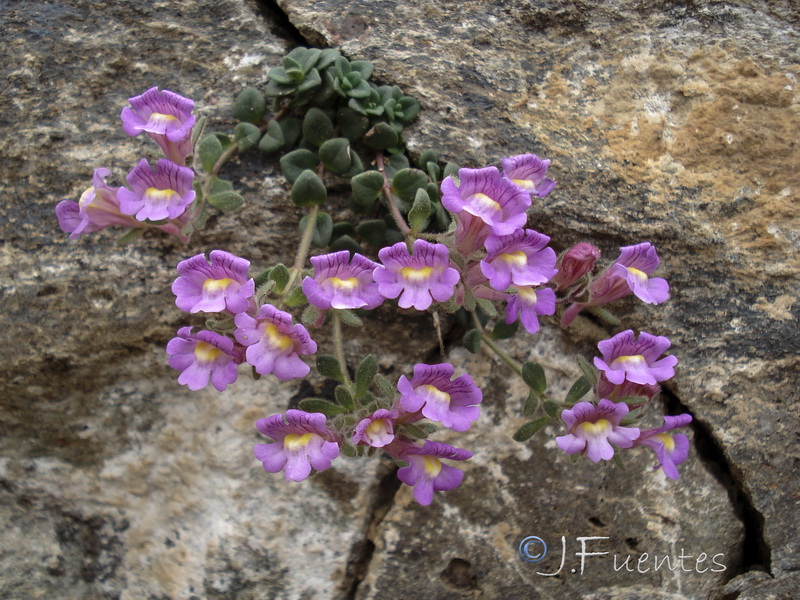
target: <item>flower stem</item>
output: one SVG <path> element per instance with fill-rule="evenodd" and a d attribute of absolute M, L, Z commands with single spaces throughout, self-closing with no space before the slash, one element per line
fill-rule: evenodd
<path fill-rule="evenodd" d="M 482 341 L 505 363 L 522 379 L 522 366 L 499 347 L 489 335 L 485 333 L 476 313 L 472 312 L 472 318 L 476 328 L 480 333 Z"/>
<path fill-rule="evenodd" d="M 343 380 L 343 384 L 349 393 L 354 396 L 354 390 L 353 385 L 350 379 L 343 349 L 343 343 L 341 323 L 340 317 L 338 311 L 334 309 L 332 312 L 333 338 L 334 344 L 334 353 L 340 365 Z"/>
<path fill-rule="evenodd" d="M 380 151 L 376 156 L 376 164 L 380 173 L 383 175 L 384 179 L 383 193 L 385 197 L 391 214 L 400 231 L 405 236 L 410 236 L 411 230 L 399 210 L 393 196 L 388 178 L 385 172 L 383 159 L 383 155 Z"/>
<path fill-rule="evenodd" d="M 302 235 L 293 266 L 290 272 L 289 280 L 285 287 L 281 297 L 281 305 L 286 297 L 291 293 L 294 283 L 302 271 L 309 253 L 312 238 L 315 229 L 318 211 L 318 206 L 314 205 L 311 209 L 308 215 L 308 219 Z"/>

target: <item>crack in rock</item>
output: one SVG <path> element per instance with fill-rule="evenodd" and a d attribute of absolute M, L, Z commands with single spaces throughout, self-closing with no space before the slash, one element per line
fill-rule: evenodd
<path fill-rule="evenodd" d="M 714 438 L 707 425 L 697 418 L 693 412 L 670 390 L 661 389 L 667 408 L 667 414 L 674 415 L 682 413 L 692 414 L 693 420 L 690 426 L 694 432 L 695 450 L 705 468 L 723 487 L 727 492 L 735 513 L 744 525 L 744 536 L 742 544 L 741 563 L 731 571 L 731 578 L 752 571 L 765 571 L 771 575 L 771 549 L 765 537 L 765 522 L 763 516 L 754 505 L 752 497 L 740 473 L 734 464 L 727 458 L 719 441 Z"/>

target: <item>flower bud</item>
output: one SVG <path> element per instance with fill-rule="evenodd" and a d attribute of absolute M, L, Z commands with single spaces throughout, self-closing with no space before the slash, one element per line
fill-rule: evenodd
<path fill-rule="evenodd" d="M 550 281 L 556 285 L 556 289 L 563 289 L 576 283 L 579 279 L 592 270 L 596 262 L 600 256 L 600 250 L 591 244 L 582 242 L 569 249 L 561 258 L 557 266 L 558 270 L 557 275 Z"/>

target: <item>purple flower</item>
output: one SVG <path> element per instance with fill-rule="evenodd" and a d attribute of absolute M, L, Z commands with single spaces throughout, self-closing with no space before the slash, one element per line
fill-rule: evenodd
<path fill-rule="evenodd" d="M 669 297 L 669 287 L 667 281 L 661 278 L 648 278 L 656 270 L 660 263 L 655 249 L 648 241 L 637 245 L 621 247 L 620 256 L 611 267 L 589 286 L 591 305 L 600 305 L 627 296 L 631 292 L 644 302 L 650 304 L 659 304 L 665 302 Z"/>
<path fill-rule="evenodd" d="M 374 282 L 373 273 L 378 264 L 359 254 L 354 254 L 351 260 L 349 251 L 343 251 L 312 257 L 310 260 L 314 268 L 314 278 L 306 277 L 302 284 L 302 289 L 311 304 L 322 309 L 354 309 L 359 308 L 374 309 L 385 300 L 378 290 L 378 284 Z"/>
<path fill-rule="evenodd" d="M 395 439 L 394 430 L 394 420 L 398 418 L 399 412 L 396 410 L 379 409 L 370 416 L 362 420 L 357 424 L 352 437 L 353 444 L 365 444 L 373 447 L 380 448 L 389 444 Z"/>
<path fill-rule="evenodd" d="M 404 410 L 413 413 L 421 410 L 422 415 L 433 421 L 439 422 L 455 431 L 466 431 L 479 416 L 480 412 L 478 405 L 482 400 L 482 393 L 467 373 L 451 381 L 455 369 L 451 364 L 445 363 L 435 365 L 417 364 L 414 368 L 414 376 L 410 382 L 404 375 L 400 377 L 397 386 L 401 394 L 400 403 Z"/>
<path fill-rule="evenodd" d="M 311 369 L 299 356 L 313 354 L 317 351 L 317 344 L 312 340 L 307 331 L 301 324 L 292 325 L 292 316 L 288 313 L 281 311 L 269 304 L 264 304 L 255 319 L 243 311 L 235 316 L 236 329 L 234 335 L 237 341 L 246 347 L 246 361 L 254 366 L 257 372 L 263 375 L 271 373 L 282 380 L 305 377 Z"/>
<path fill-rule="evenodd" d="M 257 444 L 254 449 L 255 457 L 262 462 L 264 469 L 271 473 L 277 473 L 285 468 L 285 480 L 301 481 L 309 476 L 312 468 L 321 471 L 330 467 L 331 463 L 339 454 L 339 447 L 326 427 L 326 416 L 320 413 L 310 413 L 291 409 L 285 415 L 277 414 L 257 421 L 256 426 L 258 432 L 276 441 L 265 444 Z"/>
<path fill-rule="evenodd" d="M 570 454 L 586 452 L 590 460 L 594 462 L 612 459 L 614 454 L 612 443 L 620 448 L 630 448 L 641 433 L 638 428 L 620 426 L 621 421 L 629 411 L 628 406 L 623 403 L 616 404 L 606 399 L 601 399 L 597 406 L 589 402 L 579 402 L 573 408 L 562 411 L 562 418 L 567 427 L 567 435 L 557 437 L 556 442 L 559 448 Z"/>
<path fill-rule="evenodd" d="M 423 506 L 427 506 L 431 504 L 434 492 L 450 490 L 459 486 L 463 478 L 463 472 L 453 467 L 443 464 L 441 459 L 445 459 L 461 461 L 469 459 L 473 454 L 469 451 L 455 448 L 446 444 L 430 441 L 426 441 L 422 447 L 408 447 L 400 457 L 408 461 L 409 465 L 398 470 L 397 475 L 402 482 L 414 488 L 413 494 L 416 501 Z"/>
<path fill-rule="evenodd" d="M 171 339 L 167 346 L 168 363 L 172 368 L 181 372 L 177 383 L 187 386 L 190 390 L 196 391 L 208 385 L 209 380 L 218 391 L 223 391 L 237 379 L 237 364 L 241 363 L 241 351 L 234 346 L 233 340 L 217 333 L 203 330 L 193 334 L 190 327 L 184 327 L 177 332 L 178 337 Z"/>
<path fill-rule="evenodd" d="M 564 289 L 576 283 L 582 277 L 591 271 L 600 256 L 600 250 L 591 244 L 583 242 L 574 246 L 565 252 L 560 258 L 558 264 L 558 272 L 552 280 L 557 289 Z"/>
<path fill-rule="evenodd" d="M 452 213 L 466 212 L 480 218 L 488 225 L 492 233 L 499 235 L 508 235 L 525 226 L 527 219 L 526 210 L 531 204 L 530 194 L 501 175 L 496 167 L 486 167 L 479 169 L 469 169 L 463 168 L 459 170 L 459 187 L 450 176 L 443 180 L 441 186 L 443 206 Z"/>
<path fill-rule="evenodd" d="M 535 290 L 530 287 L 517 287 L 517 293 L 510 297 L 506 310 L 506 324 L 512 324 L 519 316 L 523 326 L 528 333 L 535 334 L 539 331 L 539 324 L 538 315 L 551 315 L 555 313 L 556 299 L 554 291 L 549 288 Z"/>
<path fill-rule="evenodd" d="M 192 169 L 179 166 L 170 160 L 160 159 L 154 172 L 146 159 L 142 159 L 126 177 L 127 182 L 134 189 L 121 188 L 118 193 L 121 211 L 125 214 L 134 215 L 139 221 L 150 220 L 174 219 L 183 215 L 187 206 L 195 200 L 195 193 L 192 187 L 193 173 Z"/>
<path fill-rule="evenodd" d="M 157 87 L 153 87 L 141 95 L 129 99 L 130 107 L 125 107 L 120 115 L 125 133 L 134 137 L 145 131 L 161 147 L 166 157 L 177 164 L 184 165 L 187 157 L 192 153 L 191 134 L 196 119 L 192 114 L 195 102 L 167 90 L 159 92 Z"/>
<path fill-rule="evenodd" d="M 654 385 L 674 376 L 674 366 L 679 362 L 675 356 L 667 356 L 659 360 L 660 356 L 672 345 L 667 337 L 654 336 L 642 331 L 637 341 L 632 330 L 626 330 L 607 340 L 602 341 L 597 345 L 603 355 L 603 359 L 594 357 L 594 365 L 603 372 L 610 383 L 619 385 L 626 381 L 646 385 Z"/>
<path fill-rule="evenodd" d="M 249 261 L 221 250 L 215 250 L 210 253 L 210 265 L 203 253 L 178 263 L 177 269 L 179 276 L 172 285 L 172 290 L 176 297 L 176 305 L 182 310 L 190 313 L 203 312 L 221 312 L 226 310 L 233 314 L 245 311 L 250 305 L 250 299 L 254 294 L 254 280 L 248 278 Z"/>
<path fill-rule="evenodd" d="M 601 371 L 599 379 L 597 383 L 596 390 L 598 397 L 607 398 L 614 401 L 627 397 L 642 397 L 649 401 L 653 399 L 661 390 L 660 384 L 645 385 L 636 383 L 626 380 L 621 384 L 613 384 L 607 378 L 604 372 Z"/>
<path fill-rule="evenodd" d="M 557 273 L 555 267 L 556 255 L 554 250 L 545 246 L 551 241 L 549 237 L 530 229 L 517 231 L 507 236 L 490 235 L 486 240 L 487 257 L 480 262 L 481 273 L 489 280 L 491 286 L 498 291 L 504 291 L 510 286 L 535 286 L 545 283 Z"/>
<path fill-rule="evenodd" d="M 532 154 L 523 154 L 502 159 L 503 175 L 517 185 L 533 196 L 544 197 L 555 187 L 556 182 L 546 177 L 547 171 L 551 160 L 543 160 Z"/>
<path fill-rule="evenodd" d="M 693 420 L 690 414 L 682 414 L 675 416 L 663 416 L 664 423 L 662 427 L 643 431 L 636 442 L 636 446 L 643 445 L 648 446 L 656 452 L 660 464 L 653 469 L 662 468 L 666 476 L 674 480 L 679 478 L 677 466 L 686 460 L 688 456 L 689 444 L 688 438 L 682 434 L 671 434 L 666 432 L 687 425 Z"/>
<path fill-rule="evenodd" d="M 465 211 L 463 211 L 456 216 L 456 228 L 455 235 L 456 249 L 462 257 L 468 257 L 477 250 L 483 248 L 486 239 L 490 233 L 489 226 L 481 219 Z"/>
<path fill-rule="evenodd" d="M 666 280 L 659 278 L 648 278 L 660 264 L 655 248 L 647 241 L 633 246 L 622 247 L 620 255 L 616 262 L 589 285 L 589 302 L 571 304 L 562 317 L 561 327 L 567 327 L 583 308 L 601 305 L 627 296 L 632 293 L 647 304 L 659 304 L 665 302 L 669 297 L 669 286 Z"/>
<path fill-rule="evenodd" d="M 111 187 L 105 183 L 105 179 L 109 174 L 109 170 L 105 168 L 99 168 L 94 171 L 92 186 L 83 193 L 78 203 L 68 200 L 64 200 L 57 205 L 55 210 L 62 231 L 70 234 L 70 239 L 77 239 L 81 234 L 95 232 L 113 225 L 118 225 L 136 228 L 142 226 L 135 219 L 120 212 L 120 205 L 116 195 L 120 188 Z"/>
<path fill-rule="evenodd" d="M 414 242 L 414 255 L 410 254 L 405 243 L 400 242 L 379 252 L 379 257 L 383 265 L 379 265 L 372 274 L 378 285 L 379 293 L 388 299 L 400 297 L 398 304 L 402 308 L 412 307 L 421 311 L 428 309 L 434 301 L 444 302 L 453 296 L 455 286 L 459 280 L 458 270 L 451 268 L 447 247 L 441 244 L 435 244 L 419 239 Z"/>

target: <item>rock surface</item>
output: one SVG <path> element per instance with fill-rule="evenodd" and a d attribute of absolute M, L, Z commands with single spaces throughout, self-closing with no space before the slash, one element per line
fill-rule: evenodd
<path fill-rule="evenodd" d="M 11 598 L 506 598 L 566 597 L 605 598 L 792 598 L 797 594 L 800 477 L 798 442 L 798 185 L 798 19 L 792 2 L 491 1 L 393 3 L 279 0 L 280 8 L 237 0 L 139 3 L 79 0 L 68 4 L 0 2 L 4 87 L 0 91 L 2 291 L 6 330 L 2 416 L 0 596 Z M 168 292 L 176 263 L 189 255 L 221 246 L 249 257 L 255 267 L 291 260 L 297 218 L 273 163 L 249 154 L 229 169 L 249 202 L 241 212 L 218 217 L 187 248 L 155 235 L 123 247 L 106 231 L 71 244 L 57 227 L 52 208 L 61 197 L 78 198 L 97 166 L 109 166 L 116 185 L 151 143 L 123 136 L 117 116 L 128 97 L 155 85 L 194 97 L 212 129 L 230 129 L 230 101 L 241 86 L 264 84 L 267 70 L 302 38 L 375 63 L 379 79 L 399 85 L 421 100 L 424 109 L 407 136 L 412 153 L 432 146 L 446 159 L 474 167 L 530 150 L 551 159 L 558 188 L 532 210 L 531 223 L 562 247 L 586 238 L 601 246 L 609 262 L 619 246 L 650 239 L 659 249 L 674 297 L 658 309 L 629 303 L 625 325 L 671 337 L 681 364 L 667 399 L 668 410 L 693 412 L 694 450 L 677 485 L 651 472 L 652 455 L 635 455 L 626 471 L 570 462 L 543 439 L 519 446 L 508 438 L 518 424 L 521 389 L 502 367 L 453 349 L 449 360 L 475 374 L 489 402 L 477 429 L 451 442 L 476 451 L 463 486 L 421 509 L 384 463 L 338 461 L 334 470 L 296 486 L 264 473 L 250 456 L 255 418 L 284 410 L 299 388 L 244 378 L 225 394 L 184 391 L 163 362 L 163 345 L 185 321 Z M 382 311 L 354 355 L 379 349 L 397 375 L 428 355 L 436 341 L 417 334 L 426 324 Z M 592 355 L 594 343 L 609 332 L 584 319 L 562 335 L 548 329 L 535 346 L 508 345 L 516 358 L 540 357 L 556 387 L 565 388 L 576 371 L 558 353 Z M 708 553 L 708 572 L 692 569 L 613 570 L 613 558 L 675 555 Z M 549 556 L 535 565 L 521 561 L 516 548 L 525 536 L 545 539 Z M 581 576 L 577 536 L 609 537 L 587 547 L 610 555 L 588 558 Z M 555 578 L 535 574 L 557 569 L 562 535 L 568 544 L 566 568 Z M 727 569 L 715 572 L 710 559 L 720 552 Z"/>

